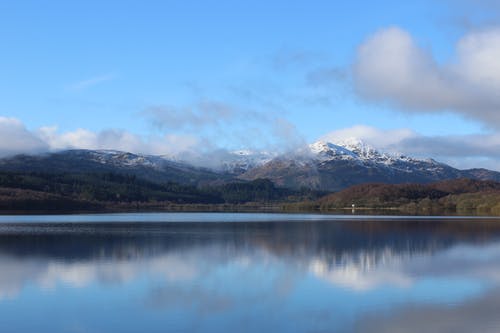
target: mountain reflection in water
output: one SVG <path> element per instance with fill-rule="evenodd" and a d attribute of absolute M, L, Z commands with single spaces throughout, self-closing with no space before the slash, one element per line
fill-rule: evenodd
<path fill-rule="evenodd" d="M 188 223 L 0 223 L 0 332 L 135 332 L 139 331 L 156 332 L 172 331 L 185 332 L 424 332 L 496 332 L 500 331 L 500 253 L 500 222 L 495 220 L 417 219 L 335 220 L 331 221 Z"/>

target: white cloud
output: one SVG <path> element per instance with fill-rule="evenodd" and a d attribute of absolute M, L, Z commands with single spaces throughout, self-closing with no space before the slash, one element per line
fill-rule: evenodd
<path fill-rule="evenodd" d="M 48 144 L 34 133 L 28 130 L 22 122 L 13 118 L 0 117 L 0 157 L 22 153 L 27 153 L 27 154 L 40 152 L 49 149 Z"/>
<path fill-rule="evenodd" d="M 72 131 L 60 132 L 56 126 L 42 127 L 36 130 L 28 130 L 20 120 L 13 118 L 0 117 L 0 157 L 22 154 L 31 154 L 68 149 L 109 149 L 137 153 L 160 155 L 173 155 L 196 148 L 199 142 L 197 137 L 190 135 L 167 134 L 163 135 L 153 135 L 146 138 L 124 130 L 110 129 L 95 132 L 85 129 L 79 129 Z"/>
<path fill-rule="evenodd" d="M 325 262 L 318 259 L 311 261 L 309 267 L 309 271 L 317 277 L 334 285 L 339 286 L 360 292 L 364 292 L 372 290 L 385 285 L 390 285 L 394 287 L 403 288 L 411 287 L 414 282 L 412 277 L 400 271 L 401 267 L 396 264 L 400 264 L 398 258 L 389 257 L 384 259 L 391 260 L 396 262 L 385 266 L 381 265 L 368 269 L 357 263 L 347 263 L 337 267 L 332 268 Z"/>
<path fill-rule="evenodd" d="M 85 149 L 94 146 L 96 142 L 96 134 L 90 131 L 82 129 L 78 129 L 74 131 L 60 134 L 56 125 L 51 127 L 44 127 L 40 128 L 38 132 L 41 138 L 49 145 L 50 149 L 58 150 L 62 149 L 75 148 L 81 148 Z"/>
<path fill-rule="evenodd" d="M 287 151 L 286 152 L 295 150 L 299 148 L 303 147 L 307 145 L 307 143 L 300 134 L 296 126 L 284 118 L 278 118 L 274 120 L 273 129 L 273 135 L 277 138 L 277 142 L 280 147 L 275 150 Z"/>
<path fill-rule="evenodd" d="M 170 134 L 160 136 L 152 136 L 147 139 L 135 134 L 123 130 L 109 129 L 97 132 L 90 131 L 85 129 L 79 129 L 72 131 L 59 133 L 56 127 L 42 127 L 38 132 L 41 139 L 46 142 L 50 150 L 77 149 L 108 149 L 117 150 L 135 153 L 141 153 L 159 155 L 175 154 L 192 149 L 198 144 L 198 140 L 195 136 Z"/>
<path fill-rule="evenodd" d="M 343 140 L 355 138 L 360 139 L 373 146 L 385 152 L 400 153 L 415 157 L 426 158 L 430 157 L 458 168 L 471 168 L 482 167 L 500 170 L 500 133 L 485 133 L 465 135 L 429 136 L 422 135 L 410 129 L 405 128 L 399 129 L 384 130 L 369 126 L 363 125 L 357 125 L 355 126 L 334 131 L 325 135 L 320 139 L 335 143 Z"/>
<path fill-rule="evenodd" d="M 321 140 L 329 141 L 334 143 L 340 141 L 353 138 L 363 140 L 377 148 L 382 149 L 387 149 L 398 145 L 403 140 L 412 138 L 418 136 L 413 130 L 404 128 L 402 129 L 382 130 L 374 127 L 363 125 L 354 125 L 356 126 L 337 130 L 330 132 L 322 137 Z"/>
<path fill-rule="evenodd" d="M 404 111 L 417 112 L 435 112 L 448 111 L 457 112 L 467 117 L 479 120 L 492 127 L 500 127 L 500 93 L 500 64 L 497 59 L 500 59 L 500 28 L 469 32 L 458 41 L 454 58 L 447 63 L 441 64 L 435 61 L 430 51 L 419 47 L 411 35 L 398 27 L 391 27 L 377 32 L 359 47 L 356 60 L 353 66 L 353 76 L 356 89 L 361 96 L 369 100 L 392 104 Z"/>
<path fill-rule="evenodd" d="M 99 131 L 92 131 L 85 129 L 79 129 L 72 131 L 59 131 L 56 126 L 44 127 L 31 131 L 18 119 L 0 117 L 0 158 L 21 153 L 29 154 L 70 149 L 107 149 L 154 155 L 181 156 L 184 161 L 207 167 L 220 167 L 222 161 L 230 161 L 234 156 L 229 154 L 228 150 L 219 148 L 208 140 L 203 140 L 200 136 L 173 133 L 144 137 L 124 130 L 110 129 Z M 325 135 L 320 139 L 336 143 L 346 139 L 357 138 L 383 151 L 397 153 L 403 153 L 410 156 L 426 158 L 431 157 L 459 168 L 483 167 L 500 170 L 500 133 L 485 133 L 469 135 L 425 136 L 407 128 L 385 130 L 365 125 L 357 125 L 352 127 L 336 130 Z M 278 119 L 268 124 L 271 128 L 269 135 L 275 138 L 274 144 L 269 146 L 274 153 L 295 151 L 305 144 L 295 127 L 283 119 Z M 265 136 L 265 132 L 256 132 L 261 136 Z"/>
<path fill-rule="evenodd" d="M 264 128 L 260 128 L 256 123 L 248 122 L 241 128 L 230 128 L 218 130 L 213 133 L 205 133 L 201 131 L 205 122 L 211 123 L 226 120 L 217 120 L 215 114 L 219 115 L 233 112 L 213 105 L 207 107 L 212 111 L 198 119 L 200 124 L 192 126 L 199 126 L 199 130 L 195 134 L 185 133 L 179 133 L 173 128 L 169 132 L 162 134 L 151 134 L 147 136 L 138 135 L 125 130 L 117 129 L 107 129 L 99 131 L 93 131 L 82 128 L 70 131 L 60 131 L 57 126 L 45 126 L 32 131 L 28 130 L 20 120 L 8 118 L 0 118 L 0 157 L 24 153 L 34 153 L 56 151 L 71 149 L 105 149 L 155 155 L 165 155 L 178 158 L 196 165 L 207 167 L 221 167 L 221 161 L 235 157 L 230 154 L 228 149 L 221 148 L 216 144 L 218 137 L 232 138 L 234 149 L 254 148 L 263 143 L 274 151 L 290 150 L 305 143 L 294 126 L 283 119 L 269 119 Z M 186 121 L 186 125 L 191 122 L 183 117 L 191 118 L 179 114 L 180 122 Z"/>
<path fill-rule="evenodd" d="M 4 273 L 0 277 L 0 301 L 4 298 L 14 298 L 26 285 L 34 283 L 42 288 L 54 288 L 58 283 L 62 282 L 75 288 L 83 288 L 95 282 L 121 284 L 136 279 L 142 274 L 148 273 L 169 282 L 189 280 L 197 278 L 201 265 L 195 262 L 196 258 L 189 256 L 180 257 L 166 253 L 149 258 L 136 258 L 129 260 L 110 258 L 99 260 L 83 260 L 72 262 L 66 262 L 49 258 L 16 258 L 6 255 L 0 255 L 0 262 L 5 269 Z"/>

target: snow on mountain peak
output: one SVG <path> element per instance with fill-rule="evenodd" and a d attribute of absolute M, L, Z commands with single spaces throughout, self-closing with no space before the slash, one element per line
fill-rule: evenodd
<path fill-rule="evenodd" d="M 333 156 L 346 158 L 351 157 L 357 159 L 368 160 L 377 159 L 383 156 L 388 158 L 387 154 L 382 154 L 379 152 L 372 146 L 357 138 L 349 138 L 347 139 L 339 140 L 334 143 L 325 141 L 318 141 L 310 145 L 311 152 L 322 157 Z"/>
<path fill-rule="evenodd" d="M 265 151 L 239 150 L 234 151 L 230 151 L 221 162 L 220 169 L 233 173 L 242 173 L 254 167 L 262 165 L 268 162 L 274 158 L 276 155 Z"/>
<path fill-rule="evenodd" d="M 254 167 L 262 165 L 268 162 L 278 155 L 278 154 L 264 151 L 245 149 L 229 151 L 230 150 L 221 149 L 208 152 L 195 152 L 197 151 L 186 152 L 168 156 L 164 154 L 163 158 L 180 163 L 184 163 L 199 167 L 207 168 L 216 171 L 220 171 L 238 174 L 242 173 Z"/>
<path fill-rule="evenodd" d="M 322 161 L 339 160 L 351 160 L 362 164 L 393 165 L 399 162 L 405 162 L 418 161 L 400 154 L 393 154 L 379 151 L 375 148 L 362 140 L 357 138 L 349 138 L 345 139 L 339 140 L 334 143 L 325 141 L 318 141 L 310 145 L 309 148 L 315 159 Z"/>
<path fill-rule="evenodd" d="M 381 154 L 375 148 L 359 138 L 351 137 L 352 138 L 347 138 L 336 142 L 337 145 L 345 148 L 355 153 L 361 157 L 373 158 L 373 157 Z"/>
<path fill-rule="evenodd" d="M 298 164 L 308 165 L 312 163 L 328 163 L 338 161 L 344 163 L 352 163 L 366 167 L 387 168 L 408 172 L 419 169 L 432 170 L 442 168 L 441 164 L 433 160 L 421 160 L 405 156 L 401 154 L 396 154 L 381 152 L 365 142 L 357 138 L 349 138 L 332 142 L 321 140 L 294 151 L 283 153 L 245 149 L 231 151 L 225 150 L 215 151 L 208 153 L 187 153 L 170 156 L 155 156 L 135 154 L 111 150 L 86 151 L 93 159 L 102 164 L 120 165 L 130 167 L 144 166 L 159 169 L 168 164 L 174 163 L 180 165 L 185 164 L 235 174 L 242 174 L 254 168 L 262 166 L 275 159 L 288 160 Z"/>
<path fill-rule="evenodd" d="M 344 159 L 355 159 L 356 155 L 353 152 L 346 148 L 332 143 L 324 141 L 317 141 L 317 142 L 310 144 L 309 147 L 310 150 L 315 157 L 319 157 L 322 160 L 328 160 L 337 157 Z"/>

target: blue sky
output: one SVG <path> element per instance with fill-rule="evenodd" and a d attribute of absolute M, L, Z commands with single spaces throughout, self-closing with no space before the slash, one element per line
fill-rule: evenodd
<path fill-rule="evenodd" d="M 356 135 L 383 149 L 436 158 L 460 167 L 481 166 L 500 168 L 500 143 L 497 88 L 500 81 L 500 68 L 488 65 L 488 60 L 500 54 L 500 6 L 493 1 L 459 1 L 436 0 L 430 1 L 245 1 L 54 1 L 43 3 L 35 1 L 0 1 L 0 150 L 2 154 L 71 148 L 110 148 L 161 154 L 177 153 L 197 147 L 222 148 L 286 149 L 322 138 Z"/>

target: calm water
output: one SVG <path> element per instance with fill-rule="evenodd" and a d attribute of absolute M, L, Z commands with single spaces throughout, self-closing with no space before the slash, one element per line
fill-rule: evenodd
<path fill-rule="evenodd" d="M 116 214 L 116 215 L 0 217 L 0 332 L 246 332 L 500 332 L 500 220 L 461 218 L 358 218 L 315 215 L 237 214 Z"/>

